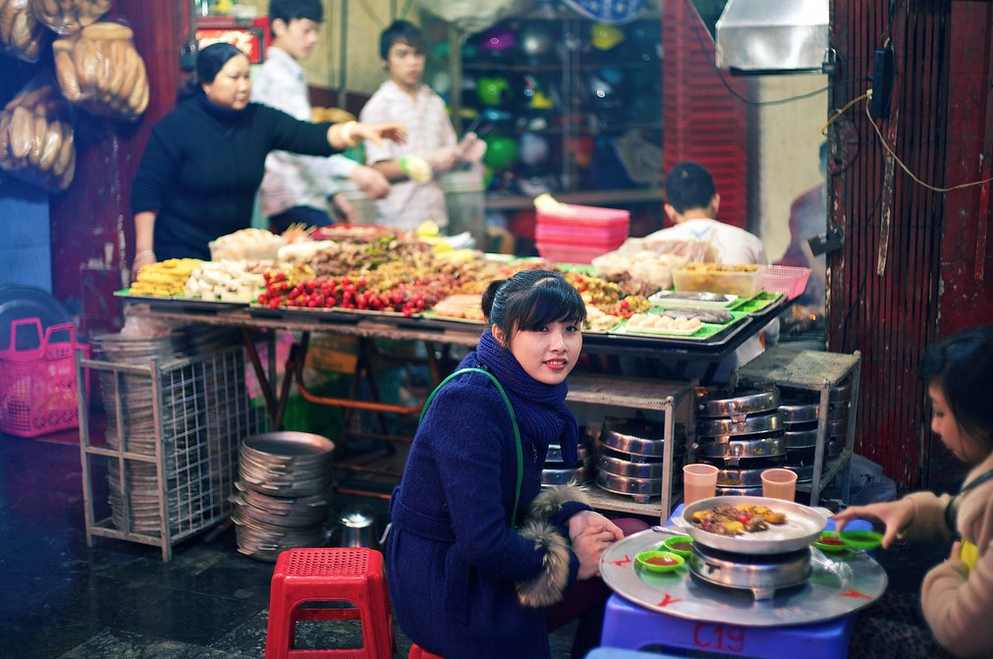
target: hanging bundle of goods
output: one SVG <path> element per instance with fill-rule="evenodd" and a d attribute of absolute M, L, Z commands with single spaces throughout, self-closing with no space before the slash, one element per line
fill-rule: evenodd
<path fill-rule="evenodd" d="M 32 12 L 29 0 L 0 0 L 0 52 L 5 52 L 24 61 L 33 62 L 38 61 L 47 32 L 44 25 L 39 23 Z"/>
<path fill-rule="evenodd" d="M 87 26 L 92 24 L 108 12 L 114 0 L 30 0 L 35 15 L 39 21 L 61 35 L 72 34 Z"/>
<path fill-rule="evenodd" d="M 77 34 L 57 39 L 53 44 L 56 74 L 63 93 L 69 101 L 94 115 L 116 119 L 135 120 L 146 110 L 149 100 L 149 87 L 146 68 L 143 60 L 134 47 L 132 29 L 116 22 L 100 22 L 86 26 Z"/>
<path fill-rule="evenodd" d="M 74 132 L 69 120 L 69 108 L 52 84 L 44 84 L 28 91 L 23 92 L 11 100 L 0 113 L 0 167 L 25 180 L 37 183 L 52 191 L 66 190 L 74 177 L 76 153 L 74 146 Z"/>

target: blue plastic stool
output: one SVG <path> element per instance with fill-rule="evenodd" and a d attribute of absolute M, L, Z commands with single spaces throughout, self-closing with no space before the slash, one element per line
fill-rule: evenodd
<path fill-rule="evenodd" d="M 845 659 L 857 614 L 851 614 L 828 622 L 786 627 L 746 627 L 715 622 L 702 622 L 679 618 L 642 607 L 614 594 L 608 598 L 600 646 L 634 650 L 640 650 L 649 646 L 659 646 L 666 650 L 678 648 L 752 659 L 777 659 L 790 658 L 815 659 Z"/>

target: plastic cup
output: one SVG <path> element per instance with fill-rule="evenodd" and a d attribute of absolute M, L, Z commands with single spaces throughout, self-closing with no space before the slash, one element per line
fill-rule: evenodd
<path fill-rule="evenodd" d="M 688 505 L 699 500 L 715 496 L 718 472 L 718 468 L 712 465 L 695 463 L 683 466 L 684 505 Z"/>
<path fill-rule="evenodd" d="M 797 473 L 788 469 L 775 468 L 764 470 L 761 474 L 763 497 L 792 501 L 795 500 Z"/>

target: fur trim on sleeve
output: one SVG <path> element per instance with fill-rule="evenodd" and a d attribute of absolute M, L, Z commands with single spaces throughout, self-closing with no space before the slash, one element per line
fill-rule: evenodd
<path fill-rule="evenodd" d="M 533 608 L 547 607 L 560 601 L 569 581 L 571 554 L 565 539 L 552 524 L 545 520 L 529 518 L 518 532 L 526 539 L 533 541 L 536 549 L 544 548 L 545 552 L 541 573 L 532 580 L 515 584 L 521 606 Z"/>
<path fill-rule="evenodd" d="M 574 502 L 591 505 L 591 500 L 586 491 L 576 485 L 565 485 L 561 486 L 543 489 L 532 501 L 529 507 L 528 519 L 536 519 L 547 520 L 567 503 Z"/>

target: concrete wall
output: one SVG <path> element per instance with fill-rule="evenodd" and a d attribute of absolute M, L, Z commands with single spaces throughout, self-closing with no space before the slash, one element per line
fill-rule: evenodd
<path fill-rule="evenodd" d="M 750 211 L 759 219 L 753 226 L 758 226 L 770 261 L 774 262 L 782 256 L 790 242 L 788 221 L 790 205 L 797 196 L 819 184 L 823 179 L 819 171 L 819 146 L 826 139 L 821 132 L 827 120 L 827 91 L 808 98 L 780 104 L 755 106 L 749 123 L 757 133 L 752 146 L 758 152 L 751 154 L 750 161 L 757 164 L 758 170 L 754 183 L 755 193 Z M 828 81 L 824 75 L 781 75 L 756 77 L 752 88 L 757 101 L 766 102 L 795 97 L 826 88 Z"/>

